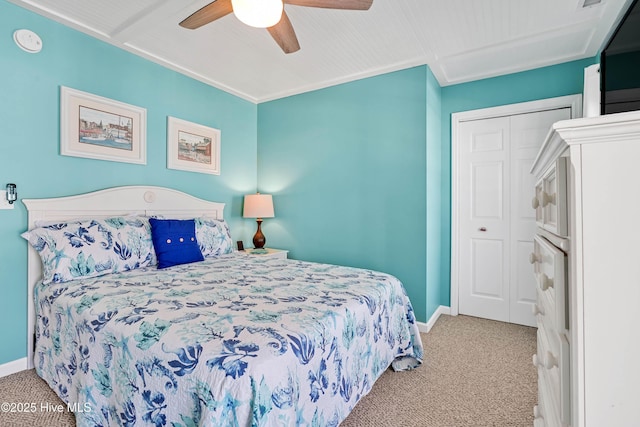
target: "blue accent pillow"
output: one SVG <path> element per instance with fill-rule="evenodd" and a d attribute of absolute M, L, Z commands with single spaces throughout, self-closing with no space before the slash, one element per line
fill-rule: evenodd
<path fill-rule="evenodd" d="M 177 265 L 201 261 L 205 260 L 199 247 L 196 237 L 195 220 L 188 220 L 161 219 L 149 218 L 154 249 L 158 260 L 158 269 L 161 269 Z"/>

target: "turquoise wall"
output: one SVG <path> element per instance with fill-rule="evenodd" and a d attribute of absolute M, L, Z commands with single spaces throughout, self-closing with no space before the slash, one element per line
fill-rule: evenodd
<path fill-rule="evenodd" d="M 252 222 L 241 219 L 242 194 L 256 190 L 257 105 L 216 89 L 18 7 L 4 0 L 0 1 L 0 190 L 9 182 L 17 183 L 19 198 L 55 197 L 91 191 L 114 186 L 141 184 L 165 186 L 188 192 L 198 197 L 227 203 L 225 213 L 236 239 L 250 239 L 254 230 Z M 138 165 L 62 156 L 59 152 L 59 98 L 60 85 L 66 86 L 142 107 L 147 108 L 147 165 Z M 12 210 L 0 210 L 0 283 L 3 289 L 0 304 L 0 365 L 26 356 L 27 292 L 27 244 L 19 235 L 27 228 L 27 213 L 21 202 Z M 166 169 L 166 121 L 168 115 L 221 129 L 221 176 Z M 43 50 L 38 54 L 29 54 L 19 49 L 13 42 L 12 33 L 19 28 L 28 28 L 39 34 L 43 41 Z"/>
<path fill-rule="evenodd" d="M 414 305 L 417 318 L 423 322 L 426 318 L 425 260 L 426 126 L 427 66 L 422 66 L 265 103 L 258 105 L 258 179 L 260 191 L 274 194 L 276 217 L 265 221 L 263 226 L 268 246 L 290 248 L 292 258 L 348 265 L 379 270 L 395 275 L 403 282 Z"/>
<path fill-rule="evenodd" d="M 450 287 L 447 273 L 450 259 L 446 251 L 450 240 L 448 230 L 441 225 L 448 219 L 443 216 L 447 213 L 442 204 L 447 195 L 448 187 L 447 181 L 443 175 L 443 153 L 442 132 L 442 90 L 431 70 L 427 67 L 427 106 L 426 129 L 427 133 L 426 148 L 427 152 L 426 161 L 426 204 L 427 208 L 426 221 L 426 291 L 427 295 L 426 304 L 427 321 L 440 305 L 449 306 Z"/>

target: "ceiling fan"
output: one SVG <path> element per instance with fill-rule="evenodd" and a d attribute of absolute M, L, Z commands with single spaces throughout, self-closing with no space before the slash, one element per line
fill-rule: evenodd
<path fill-rule="evenodd" d="M 284 4 L 309 7 L 333 9 L 360 10 L 367 10 L 371 7 L 373 0 L 214 0 L 179 23 L 183 27 L 189 29 L 195 29 L 225 16 L 233 12 L 239 20 L 248 25 L 260 28 L 266 28 L 272 37 L 286 54 L 298 51 L 300 47 L 293 27 L 284 9 Z"/>

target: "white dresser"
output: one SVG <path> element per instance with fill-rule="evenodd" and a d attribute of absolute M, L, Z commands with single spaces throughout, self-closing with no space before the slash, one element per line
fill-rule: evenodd
<path fill-rule="evenodd" d="M 538 368 L 538 403 L 534 409 L 535 426 L 619 426 L 640 426 L 640 318 L 635 315 L 640 309 L 640 112 L 635 112 L 563 121 L 554 124 L 532 168 L 537 184 L 533 201 L 538 227 L 531 259 L 538 282 L 537 303 L 534 307 L 538 325 L 538 350 L 532 361 Z"/>

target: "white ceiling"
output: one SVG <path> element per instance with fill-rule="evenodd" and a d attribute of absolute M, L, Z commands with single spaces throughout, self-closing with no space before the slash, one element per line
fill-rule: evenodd
<path fill-rule="evenodd" d="M 233 14 L 195 30 L 184 29 L 177 24 L 211 0 L 10 0 L 11 2 L 240 97 L 258 103 L 361 78 L 427 63 L 442 86 L 454 84 L 595 56 L 609 36 L 612 28 L 632 0 L 602 0 L 600 4 L 583 8 L 584 0 L 374 0 L 369 11 L 332 10 L 285 5 L 299 40 L 302 50 L 285 56 L 266 30 L 248 27 L 237 20 Z"/>

